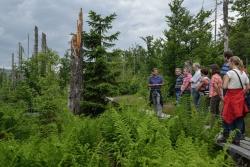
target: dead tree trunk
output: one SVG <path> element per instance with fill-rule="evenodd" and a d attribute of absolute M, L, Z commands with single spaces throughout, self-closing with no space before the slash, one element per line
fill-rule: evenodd
<path fill-rule="evenodd" d="M 23 55 L 23 51 L 24 51 L 22 46 L 20 42 L 18 44 L 18 80 L 21 80 L 22 78 L 22 67 Z"/>
<path fill-rule="evenodd" d="M 34 33 L 34 48 L 33 55 L 34 57 L 37 56 L 38 52 L 38 28 L 39 27 L 35 26 Z"/>
<path fill-rule="evenodd" d="M 15 66 L 14 57 L 14 53 L 12 53 L 12 73 L 11 71 L 12 84 L 13 90 L 15 88 L 16 84 L 16 75 Z"/>
<path fill-rule="evenodd" d="M 215 4 L 216 2 L 215 7 L 215 24 L 214 35 L 214 39 L 216 43 L 217 40 L 217 21 L 218 15 L 217 17 L 218 13 L 218 0 L 215 0 Z"/>
<path fill-rule="evenodd" d="M 27 36 L 28 41 L 27 42 L 27 56 L 29 59 L 29 46 L 30 48 L 29 43 L 29 33 Z"/>
<path fill-rule="evenodd" d="M 81 9 L 79 14 L 79 18 L 77 22 L 77 33 L 73 35 L 71 42 L 71 77 L 70 81 L 69 100 L 69 110 L 75 114 L 80 114 L 80 104 L 82 91 L 83 83 L 83 66 L 82 47 L 82 32 L 83 22 L 82 9 Z"/>
<path fill-rule="evenodd" d="M 41 43 L 42 52 L 45 53 L 47 52 L 47 48 L 46 35 L 45 33 L 42 33 L 42 45 Z"/>
<path fill-rule="evenodd" d="M 228 8 L 229 0 L 223 0 L 223 12 L 224 20 L 223 18 L 224 22 L 224 51 L 228 51 L 229 49 L 229 32 L 228 17 Z"/>
<path fill-rule="evenodd" d="M 41 63 L 40 68 L 40 72 L 41 76 L 45 76 L 47 71 L 47 60 L 45 59 L 41 59 L 43 60 L 39 63 Z M 47 49 L 46 34 L 44 33 L 42 33 L 42 38 L 41 45 L 42 53 L 46 54 L 47 53 Z M 50 71 L 49 69 L 48 71 Z"/>
<path fill-rule="evenodd" d="M 22 46 L 20 42 L 19 41 L 18 48 L 19 48 L 18 51 L 18 66 L 21 70 L 22 68 L 23 54 L 23 50 L 24 51 Z"/>

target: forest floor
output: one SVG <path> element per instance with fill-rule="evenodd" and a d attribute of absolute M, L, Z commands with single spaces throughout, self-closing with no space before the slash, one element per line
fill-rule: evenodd
<path fill-rule="evenodd" d="M 125 95 L 123 96 L 114 97 L 114 101 L 117 103 L 121 104 L 130 105 L 130 106 L 135 105 L 145 106 L 145 102 L 148 100 L 142 97 L 139 97 L 135 95 Z M 170 101 L 166 102 L 165 102 L 163 106 L 163 112 L 168 114 L 170 115 L 174 115 L 175 113 L 175 106 L 174 102 Z M 250 114 L 248 114 L 245 119 L 246 127 L 246 136 L 250 137 Z"/>

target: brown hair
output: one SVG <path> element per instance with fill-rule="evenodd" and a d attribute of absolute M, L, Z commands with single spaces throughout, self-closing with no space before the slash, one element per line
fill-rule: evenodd
<path fill-rule="evenodd" d="M 207 68 L 202 68 L 201 71 L 202 74 L 207 75 L 208 75 L 209 72 Z"/>
<path fill-rule="evenodd" d="M 176 70 L 180 70 L 178 71 L 182 72 L 182 68 L 177 67 L 177 68 L 174 69 Z"/>
<path fill-rule="evenodd" d="M 212 75 L 216 74 L 220 74 L 220 70 L 218 65 L 217 64 L 213 64 L 210 66 L 212 71 L 211 70 Z"/>
<path fill-rule="evenodd" d="M 158 70 L 158 68 L 152 68 L 152 72 L 155 72 L 153 71 Z"/>
<path fill-rule="evenodd" d="M 184 66 L 183 71 L 185 70 L 189 73 L 191 73 L 191 69 L 187 67 L 185 67 Z"/>
<path fill-rule="evenodd" d="M 224 57 L 228 59 L 229 59 L 234 56 L 232 52 L 230 51 L 225 51 L 224 53 Z"/>
<path fill-rule="evenodd" d="M 237 56 L 234 56 L 230 58 L 229 61 L 239 68 L 241 70 L 245 69 L 244 68 L 244 65 L 241 59 Z"/>

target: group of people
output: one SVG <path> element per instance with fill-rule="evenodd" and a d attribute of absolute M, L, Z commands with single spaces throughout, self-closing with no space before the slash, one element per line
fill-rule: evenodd
<path fill-rule="evenodd" d="M 178 105 L 183 98 L 182 96 L 191 97 L 196 111 L 199 111 L 201 98 L 207 99 L 209 109 L 212 115 L 212 121 L 217 117 L 221 118 L 223 123 L 223 134 L 218 138 L 218 142 L 225 142 L 229 136 L 231 131 L 236 130 L 236 135 L 233 142 L 238 145 L 241 138 L 242 140 L 245 129 L 244 117 L 248 111 L 248 107 L 245 103 L 245 95 L 248 91 L 250 87 L 249 84 L 249 79 L 244 67 L 242 60 L 231 52 L 229 51 L 223 53 L 225 62 L 221 69 L 217 64 L 213 64 L 208 68 L 201 68 L 200 63 L 194 63 L 190 65 L 186 63 L 183 68 L 176 68 L 175 72 L 176 76 L 175 92 L 176 96 L 176 104 Z M 162 112 L 162 101 L 160 89 L 163 84 L 163 78 L 158 75 L 158 71 L 155 67 L 150 78 L 148 86 L 150 87 L 150 99 L 156 107 L 155 109 L 159 118 L 165 115 Z M 191 110 L 191 103 L 185 108 Z M 224 104 L 222 108 L 220 111 L 220 104 Z M 192 71 L 194 72 L 192 76 Z"/>

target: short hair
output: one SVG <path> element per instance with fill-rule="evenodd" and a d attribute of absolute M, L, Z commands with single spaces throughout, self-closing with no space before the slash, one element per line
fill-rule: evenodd
<path fill-rule="evenodd" d="M 181 70 L 183 69 L 178 67 L 176 68 L 174 69 L 176 70 L 183 71 Z"/>
<path fill-rule="evenodd" d="M 152 68 L 152 72 L 156 70 L 158 70 L 158 68 Z"/>
<path fill-rule="evenodd" d="M 182 70 L 184 71 L 185 70 L 190 73 L 191 71 L 191 69 L 187 67 L 186 67 Z"/>
<path fill-rule="evenodd" d="M 200 68 L 200 64 L 196 62 L 197 63 L 193 63 L 193 67 L 195 67 Z"/>
<path fill-rule="evenodd" d="M 217 74 L 215 73 L 220 74 L 220 69 L 218 65 L 217 64 L 213 64 L 210 66 L 212 71 L 211 70 L 212 75 Z"/>
<path fill-rule="evenodd" d="M 202 74 L 207 75 L 208 75 L 209 72 L 207 68 L 202 68 L 201 71 Z"/>
<path fill-rule="evenodd" d="M 229 59 L 234 56 L 232 51 L 225 51 L 224 53 L 224 57 L 228 59 Z"/>

